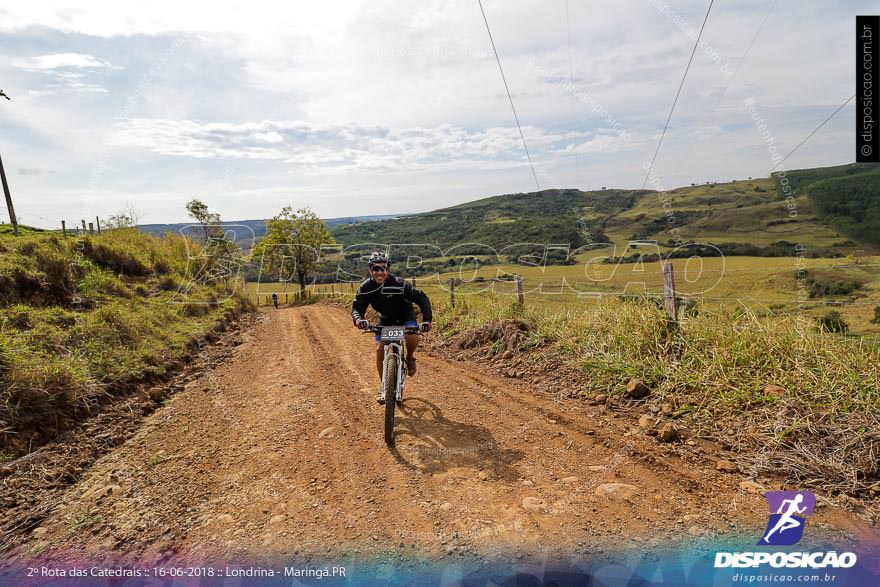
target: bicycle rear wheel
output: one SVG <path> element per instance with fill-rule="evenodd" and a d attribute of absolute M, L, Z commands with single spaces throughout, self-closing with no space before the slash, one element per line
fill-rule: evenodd
<path fill-rule="evenodd" d="M 384 432 L 385 442 L 390 445 L 394 444 L 394 432 L 393 434 L 395 413 L 398 366 L 399 357 L 395 354 L 390 354 L 386 359 L 386 368 L 383 381 L 383 387 L 385 398 L 385 409 Z"/>

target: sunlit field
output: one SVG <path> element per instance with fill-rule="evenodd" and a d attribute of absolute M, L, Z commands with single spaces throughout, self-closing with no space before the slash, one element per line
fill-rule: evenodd
<path fill-rule="evenodd" d="M 880 305 L 880 257 L 799 259 L 791 257 L 715 257 L 672 260 L 677 294 L 685 305 L 716 309 L 746 308 L 759 315 L 803 314 L 814 318 L 834 310 L 839 311 L 853 334 L 880 333 L 880 324 L 873 324 L 874 308 Z M 605 297 L 663 299 L 663 276 L 660 262 L 607 264 L 595 257 L 592 262 L 541 267 L 508 264 L 484 266 L 475 270 L 456 271 L 415 278 L 417 286 L 426 290 L 432 299 L 448 299 L 450 278 L 455 280 L 454 290 L 457 296 L 476 296 L 487 293 L 515 296 L 513 274 L 523 276 L 523 292 L 528 303 L 567 307 L 577 307 Z M 259 304 L 271 303 L 270 293 L 278 292 L 280 304 L 296 302 L 299 285 L 292 283 L 248 283 L 248 291 Z M 309 285 L 307 296 L 319 296 L 334 293 L 353 293 L 357 283 L 338 283 Z M 825 296 L 813 286 L 813 282 L 859 284 L 852 292 L 842 295 L 830 292 Z M 799 283 L 798 274 L 800 270 L 806 271 Z M 399 274 L 412 280 L 403 269 Z"/>

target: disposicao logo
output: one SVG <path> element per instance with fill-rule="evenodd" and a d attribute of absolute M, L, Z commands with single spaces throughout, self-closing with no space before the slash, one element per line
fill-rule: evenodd
<path fill-rule="evenodd" d="M 772 491 L 765 494 L 770 513 L 767 527 L 757 545 L 762 546 L 790 546 L 798 543 L 802 538 L 807 517 L 812 515 L 816 501 L 815 495 L 807 491 Z M 848 568 L 854 566 L 858 560 L 856 554 L 851 552 L 838 553 L 834 551 L 822 552 L 768 552 L 717 552 L 714 563 L 715 568 L 731 567 L 736 568 L 754 568 L 767 564 L 774 568 Z"/>
<path fill-rule="evenodd" d="M 812 515 L 816 500 L 815 495 L 807 491 L 771 491 L 764 494 L 770 510 L 769 521 L 765 532 L 758 544 L 762 546 L 766 545 L 783 546 L 796 544 L 802 538 L 806 520 L 806 516 Z"/>

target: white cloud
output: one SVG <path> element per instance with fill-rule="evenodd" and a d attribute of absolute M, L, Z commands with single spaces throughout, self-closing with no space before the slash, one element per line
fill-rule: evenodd
<path fill-rule="evenodd" d="M 373 200 L 390 212 L 429 208 L 480 196 L 535 188 L 477 4 L 472 0 L 385 0 L 295 4 L 217 1 L 207 11 L 203 4 L 161 0 L 136 5 L 107 1 L 8 2 L 0 11 L 4 47 L 0 77 L 15 102 L 0 105 L 0 124 L 16 167 L 52 167 L 57 173 L 17 177 L 31 193 L 46 194 L 31 203 L 51 212 L 59 201 L 74 209 L 87 206 L 88 194 L 126 194 L 170 201 L 179 196 L 184 174 L 188 190 L 196 193 L 233 169 L 231 182 L 239 193 L 260 194 L 260 214 L 270 215 L 278 202 L 266 194 L 294 194 L 329 215 L 349 214 Z M 574 85 L 570 85 L 564 1 L 483 0 L 533 160 L 540 168 L 541 182 L 568 187 L 639 187 L 689 56 L 693 40 L 646 0 L 599 0 L 570 4 Z M 779 3 L 732 81 L 704 51 L 697 52 L 655 166 L 670 185 L 766 173 L 767 153 L 742 106 L 744 97 L 755 97 L 782 149 L 792 147 L 852 92 L 852 16 L 874 8 L 867 0 L 845 3 Z M 768 7 L 767 0 L 715 4 L 703 38 L 726 64 L 737 64 Z M 846 108 L 786 162 L 795 168 L 852 161 L 851 107 Z M 706 12 L 703 0 L 676 0 L 674 9 L 696 27 Z M 226 217 L 256 214 L 254 204 L 230 197 Z M 172 59 L 161 57 L 173 44 Z"/>
<path fill-rule="evenodd" d="M 28 95 L 33 97 L 46 96 L 52 96 L 60 94 L 93 94 L 107 93 L 108 89 L 93 80 L 97 72 L 104 70 L 119 69 L 108 62 L 97 58 L 89 54 L 67 52 L 40 55 L 14 59 L 11 64 L 13 68 L 43 76 L 47 80 L 40 87 L 28 89 Z"/>
<path fill-rule="evenodd" d="M 519 131 L 514 127 L 495 127 L 483 130 L 471 130 L 451 125 L 395 129 L 354 124 L 325 124 L 302 121 L 270 121 L 239 123 L 200 123 L 190 120 L 130 119 L 118 122 L 119 131 L 111 141 L 114 145 L 143 147 L 163 155 L 213 159 L 225 158 L 278 160 L 315 173 L 340 172 L 357 169 L 410 171 L 419 168 L 437 167 L 452 168 L 495 168 L 521 165 L 524 158 Z M 527 126 L 524 130 L 537 155 L 548 156 L 571 149 L 570 133 L 549 131 Z M 628 142 L 616 134 L 597 134 L 579 147 L 587 153 L 615 153 L 628 147 Z"/>
<path fill-rule="evenodd" d="M 12 65 L 17 68 L 28 71 L 45 72 L 61 69 L 93 69 L 110 68 L 112 65 L 91 55 L 78 53 L 56 53 L 36 56 L 13 60 Z"/>

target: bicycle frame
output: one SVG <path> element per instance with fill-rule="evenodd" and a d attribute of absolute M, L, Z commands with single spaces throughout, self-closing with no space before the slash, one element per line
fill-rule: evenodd
<path fill-rule="evenodd" d="M 385 442 L 389 445 L 394 445 L 394 418 L 395 406 L 403 400 L 403 391 L 407 373 L 407 369 L 404 364 L 405 355 L 404 350 L 407 335 L 419 333 L 419 329 L 412 327 L 368 325 L 367 330 L 379 335 L 378 340 L 383 345 L 382 380 L 380 395 L 380 403 L 384 404 L 384 434 Z M 388 377 L 395 375 L 394 398 L 386 397 L 391 382 Z M 396 361 L 396 374 L 389 373 L 389 363 L 393 356 Z"/>

